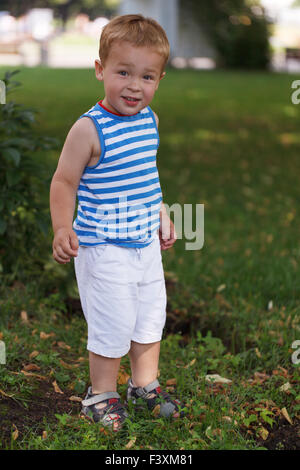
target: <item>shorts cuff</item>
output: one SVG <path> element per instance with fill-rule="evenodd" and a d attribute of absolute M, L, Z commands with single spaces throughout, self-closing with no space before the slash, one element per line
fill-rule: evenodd
<path fill-rule="evenodd" d="M 131 338 L 131 340 L 138 343 L 145 344 L 157 342 L 160 342 L 162 338 L 162 334 L 160 335 L 150 335 L 146 337 L 147 336 L 135 336 Z"/>
<path fill-rule="evenodd" d="M 110 358 L 119 358 L 126 355 L 129 351 L 130 348 L 125 349 L 121 350 L 113 350 L 113 351 L 102 348 L 96 345 L 90 344 L 87 345 L 87 350 L 94 353 L 95 354 Z"/>

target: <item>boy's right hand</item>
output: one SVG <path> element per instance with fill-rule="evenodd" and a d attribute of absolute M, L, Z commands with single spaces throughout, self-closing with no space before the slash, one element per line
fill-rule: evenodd
<path fill-rule="evenodd" d="M 63 264 L 70 262 L 71 257 L 76 257 L 78 253 L 78 249 L 79 245 L 77 235 L 72 229 L 62 228 L 57 230 L 54 237 L 53 244 L 53 257 L 58 263 Z"/>

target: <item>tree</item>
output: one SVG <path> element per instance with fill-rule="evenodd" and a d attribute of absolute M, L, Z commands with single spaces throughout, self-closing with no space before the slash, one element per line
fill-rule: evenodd
<path fill-rule="evenodd" d="M 252 0 L 183 0 L 183 8 L 188 8 L 193 14 L 195 18 L 209 37 L 217 52 L 219 65 L 227 67 L 256 68 L 266 68 L 270 61 L 269 30 L 270 24 L 266 16 L 263 8 L 258 1 Z"/>
<path fill-rule="evenodd" d="M 1 0 L 1 9 L 9 11 L 12 15 L 17 17 L 27 13 L 30 8 L 50 8 L 54 10 L 54 15 L 62 19 L 64 24 L 70 17 L 79 13 L 86 13 L 93 19 L 99 16 L 104 15 L 109 16 L 114 11 L 120 0 L 22 0 L 22 3 L 18 0 Z"/>

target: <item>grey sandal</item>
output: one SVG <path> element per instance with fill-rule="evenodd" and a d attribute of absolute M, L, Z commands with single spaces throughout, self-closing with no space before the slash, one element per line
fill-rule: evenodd
<path fill-rule="evenodd" d="M 92 387 L 89 387 L 86 397 L 82 402 L 82 409 L 80 415 L 95 423 L 101 422 L 104 426 L 111 427 L 113 431 L 118 431 L 122 427 L 123 423 L 128 416 L 123 403 L 122 405 L 120 395 L 116 392 L 107 392 L 100 394 L 92 394 Z M 97 408 L 96 405 L 104 402 L 108 403 L 103 408 Z"/>
<path fill-rule="evenodd" d="M 179 417 L 181 418 L 185 416 L 185 412 L 181 410 L 182 406 L 179 400 L 171 398 L 169 394 L 161 389 L 159 382 L 156 380 L 144 387 L 134 387 L 131 378 L 128 380 L 127 397 L 127 402 L 131 400 L 133 404 L 136 404 L 138 399 L 142 398 L 147 404 L 149 410 L 153 410 L 159 404 L 159 416 L 178 418 Z"/>

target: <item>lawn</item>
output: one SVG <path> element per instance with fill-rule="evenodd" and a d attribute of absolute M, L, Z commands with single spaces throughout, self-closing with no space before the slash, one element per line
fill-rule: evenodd
<path fill-rule="evenodd" d="M 157 160 L 165 204 L 204 204 L 205 229 L 203 249 L 185 250 L 186 238 L 179 239 L 171 250 L 162 253 L 168 293 L 168 315 L 160 362 L 160 382 L 186 402 L 189 416 L 173 425 L 146 412 L 136 417 L 120 434 L 113 436 L 102 428 L 90 425 L 78 418 L 79 402 L 89 384 L 85 323 L 79 310 L 72 266 L 57 266 L 51 259 L 51 235 L 49 235 L 49 258 L 41 275 L 60 272 L 62 282 L 68 280 L 68 296 L 60 285 L 45 292 L 35 281 L 17 283 L 1 292 L 0 339 L 6 343 L 7 363 L 0 366 L 0 420 L 3 449 L 212 449 L 299 449 L 299 424 L 300 410 L 299 365 L 292 362 L 293 342 L 300 339 L 299 229 L 300 107 L 291 102 L 293 75 L 220 71 L 169 71 L 162 81 L 152 106 L 160 120 L 160 146 Z M 91 70 L 60 70 L 41 68 L 21 68 L 17 78 L 23 85 L 11 96 L 14 100 L 39 109 L 37 126 L 41 133 L 59 138 L 62 145 L 68 131 L 77 118 L 103 96 L 103 89 Z M 119 391 L 124 397 L 130 362 L 125 356 L 119 379 Z M 60 151 L 53 151 L 37 158 L 44 158 L 51 179 Z M 231 381 L 208 382 L 207 374 L 217 374 Z M 49 181 L 46 181 L 44 199 L 48 197 Z"/>

